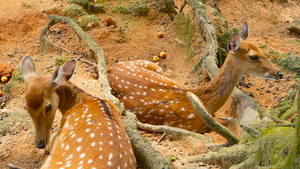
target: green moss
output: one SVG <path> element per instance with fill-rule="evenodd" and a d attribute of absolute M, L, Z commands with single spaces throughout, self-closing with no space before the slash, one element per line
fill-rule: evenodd
<path fill-rule="evenodd" d="M 89 3 L 89 0 L 68 0 L 68 3 L 76 4 L 82 6 L 85 4 Z"/>
<path fill-rule="evenodd" d="M 239 29 L 235 28 L 232 29 L 228 31 L 227 31 L 219 36 L 218 37 L 217 39 L 220 47 L 224 49 L 227 49 L 227 46 L 232 34 L 235 33 L 239 34 L 237 33 L 239 33 Z"/>
<path fill-rule="evenodd" d="M 268 48 L 270 49 L 266 50 L 268 51 L 263 54 L 268 57 L 275 56 L 277 59 L 278 56 L 282 56 L 280 54 L 272 49 Z"/>
<path fill-rule="evenodd" d="M 101 13 L 105 13 L 106 11 L 106 9 L 104 5 L 96 4 L 90 4 L 90 9 L 92 13 L 97 13 L 95 14 Z"/>
<path fill-rule="evenodd" d="M 299 77 L 300 77 L 300 57 L 293 53 L 286 53 L 288 54 L 284 54 L 284 59 L 281 59 L 276 62 L 285 69 L 293 72 Z"/>
<path fill-rule="evenodd" d="M 113 11 L 114 12 L 115 12 L 123 14 L 129 14 L 130 13 L 128 7 L 122 6 L 116 6 Z"/>
<path fill-rule="evenodd" d="M 87 15 L 88 13 L 83 10 L 82 7 L 76 4 L 72 4 L 72 5 L 65 7 L 62 11 L 63 16 L 69 17 L 71 18 L 75 18 L 75 19 L 79 17 L 80 16 Z"/>
<path fill-rule="evenodd" d="M 64 64 L 68 59 L 67 57 L 62 55 L 59 55 L 55 57 L 54 61 L 54 65 L 56 66 L 60 66 Z"/>
<path fill-rule="evenodd" d="M 177 35 L 189 46 L 191 46 L 193 42 L 194 30 L 193 32 L 194 28 L 195 27 L 191 24 L 191 20 L 189 15 L 186 16 L 186 17 L 181 13 L 180 13 L 176 16 L 175 21 L 175 27 Z"/>
<path fill-rule="evenodd" d="M 255 141 L 255 145 L 256 149 L 258 164 L 256 164 L 263 167 L 266 166 L 279 166 L 284 165 L 282 164 L 288 160 L 287 156 L 290 152 L 291 147 L 292 148 L 293 141 L 295 138 L 295 129 L 291 127 L 270 127 L 272 128 L 264 129 L 264 133 L 260 138 Z"/>
<path fill-rule="evenodd" d="M 147 16 L 150 10 L 148 6 L 147 7 L 146 3 L 142 2 L 143 3 L 138 3 L 133 6 L 133 11 L 134 9 L 135 16 L 139 16 L 139 17 L 143 16 Z"/>
<path fill-rule="evenodd" d="M 20 86 L 24 83 L 24 81 L 23 74 L 20 67 L 16 69 L 15 69 L 12 74 L 12 76 L 9 82 L 5 84 L 4 88 L 3 89 L 4 93 L 5 93 L 9 94 L 8 93 L 13 95 L 15 94 L 19 94 L 23 89 L 24 88 Z"/>
<path fill-rule="evenodd" d="M 16 71 L 16 72 L 17 73 L 13 74 L 12 79 L 14 81 L 18 81 L 22 83 L 24 82 L 23 74 L 21 68 L 19 67 Z"/>
<path fill-rule="evenodd" d="M 189 14 L 186 16 L 185 17 L 183 13 L 178 13 L 178 14 L 174 20 L 174 24 L 176 33 L 179 38 L 186 44 L 186 50 L 187 56 L 189 56 L 191 58 L 196 55 L 196 51 L 194 46 L 193 45 L 194 41 L 194 37 L 195 27 L 192 23 L 191 18 Z M 188 60 L 188 58 L 184 58 L 187 60 Z"/>
<path fill-rule="evenodd" d="M 80 18 L 79 24 L 83 29 L 84 30 L 88 30 L 86 29 L 91 28 L 99 25 L 98 21 L 98 17 L 97 19 L 96 15 L 87 15 L 83 16 L 82 18 Z"/>

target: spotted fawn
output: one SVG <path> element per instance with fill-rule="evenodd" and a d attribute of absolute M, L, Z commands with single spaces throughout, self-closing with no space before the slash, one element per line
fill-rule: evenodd
<path fill-rule="evenodd" d="M 242 28 L 240 35 L 234 33 L 231 37 L 228 46 L 229 51 L 225 62 L 216 76 L 209 84 L 193 89 L 189 89 L 182 85 L 166 77 L 162 73 L 162 69 L 153 62 L 142 60 L 123 62 L 119 62 L 108 70 L 108 79 L 114 95 L 124 104 L 126 109 L 135 113 L 141 122 L 159 125 L 164 125 L 182 128 L 192 131 L 201 133 L 206 131 L 205 123 L 198 115 L 187 98 L 186 92 L 192 92 L 198 96 L 207 108 L 209 112 L 213 114 L 222 107 L 232 92 L 235 86 L 242 77 L 244 73 L 270 79 L 281 79 L 283 75 L 263 54 L 255 45 L 246 41 L 248 34 L 248 25 L 246 21 Z"/>
<path fill-rule="evenodd" d="M 42 169 L 84 168 L 94 169 L 99 168 L 110 168 L 114 169 L 129 168 L 136 168 L 136 161 L 130 140 L 129 139 L 120 118 L 121 116 L 120 110 L 115 105 L 110 102 L 90 95 L 68 81 L 73 74 L 76 64 L 75 60 L 68 61 L 50 76 L 42 77 L 36 76 L 35 65 L 31 57 L 27 56 L 22 63 L 22 69 L 26 85 L 25 94 L 25 106 L 29 113 L 34 123 L 36 134 L 35 143 L 38 148 L 45 148 L 50 134 L 56 110 L 59 109 L 63 115 L 58 133 L 52 141 L 51 153 L 43 165 Z"/>

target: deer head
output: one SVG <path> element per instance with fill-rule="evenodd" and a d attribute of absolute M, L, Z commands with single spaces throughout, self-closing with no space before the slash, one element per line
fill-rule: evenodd
<path fill-rule="evenodd" d="M 55 91 L 57 87 L 67 82 L 71 77 L 73 75 L 76 63 L 74 59 L 67 62 L 63 65 L 50 76 L 44 77 L 40 77 L 36 76 L 36 71 L 34 62 L 30 56 L 26 56 L 23 61 L 21 67 L 23 74 L 25 82 L 25 107 L 30 115 L 33 121 L 35 128 L 35 143 L 36 147 L 41 149 L 46 147 L 54 119 L 56 111 L 58 107 L 59 102 L 59 98 Z"/>

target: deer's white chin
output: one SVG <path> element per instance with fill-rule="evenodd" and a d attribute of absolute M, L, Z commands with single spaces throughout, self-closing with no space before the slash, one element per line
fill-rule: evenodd
<path fill-rule="evenodd" d="M 269 80 L 273 80 L 273 81 L 278 79 L 274 77 L 271 77 L 269 73 L 265 73 L 264 76 L 266 78 Z"/>

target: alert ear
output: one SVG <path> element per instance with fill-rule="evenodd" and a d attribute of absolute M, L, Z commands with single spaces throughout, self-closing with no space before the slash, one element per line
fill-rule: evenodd
<path fill-rule="evenodd" d="M 25 81 L 27 80 L 29 76 L 36 76 L 36 70 L 35 65 L 31 57 L 30 56 L 26 56 L 23 60 L 21 65 L 21 69 L 23 74 L 24 80 Z"/>
<path fill-rule="evenodd" d="M 231 52 L 235 52 L 239 49 L 240 45 L 240 37 L 235 33 L 233 34 L 232 35 L 228 44 L 228 50 L 233 51 Z"/>
<path fill-rule="evenodd" d="M 240 38 L 243 38 L 241 39 L 246 40 L 248 37 L 249 32 L 248 27 L 248 26 L 247 22 L 245 22 L 241 30 L 240 34 Z"/>
<path fill-rule="evenodd" d="M 72 76 L 74 72 L 76 64 L 76 61 L 73 59 L 63 64 L 58 70 L 54 72 L 52 76 L 53 82 L 54 83 L 55 83 L 57 87 L 66 83 Z"/>

